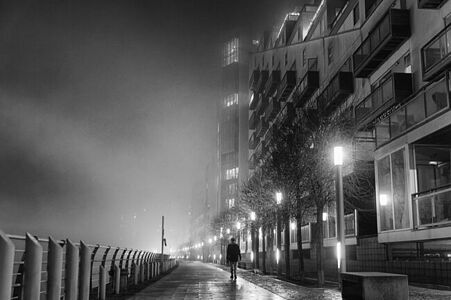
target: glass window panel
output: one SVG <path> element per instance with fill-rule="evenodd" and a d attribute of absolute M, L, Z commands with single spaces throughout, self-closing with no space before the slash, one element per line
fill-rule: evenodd
<path fill-rule="evenodd" d="M 427 69 L 434 65 L 439 61 L 441 60 L 442 56 L 441 57 L 440 43 L 440 39 L 439 39 L 434 42 L 424 49 L 423 55 L 424 63 L 425 68 Z"/>
<path fill-rule="evenodd" d="M 441 187 L 451 184 L 451 174 L 450 165 L 451 149 L 444 147 L 422 146 L 415 146 L 415 159 L 418 182 L 418 192 L 422 192 Z"/>
<path fill-rule="evenodd" d="M 380 107 L 383 103 L 381 92 L 382 92 L 382 89 L 377 88 L 372 94 L 371 96 L 373 103 L 374 107 L 376 108 Z"/>
<path fill-rule="evenodd" d="M 393 211 L 391 198 L 391 179 L 390 164 L 390 160 L 389 155 L 377 162 L 378 190 L 379 218 L 379 222 L 381 231 L 393 230 Z"/>
<path fill-rule="evenodd" d="M 441 110 L 447 106 L 448 102 L 446 84 L 444 77 L 442 80 L 426 91 L 426 113 L 428 117 Z"/>
<path fill-rule="evenodd" d="M 404 155 L 405 150 L 404 148 L 392 154 L 392 167 L 393 189 L 393 201 L 394 207 L 395 225 L 395 229 L 408 228 L 410 224 L 409 213 L 409 207 L 407 199 L 406 184 L 405 168 L 405 164 Z"/>
<path fill-rule="evenodd" d="M 391 136 L 394 137 L 398 136 L 400 134 L 405 131 L 406 127 L 406 119 L 405 108 L 401 108 L 390 116 L 390 128 Z"/>
<path fill-rule="evenodd" d="M 447 192 L 440 193 L 434 196 L 434 200 L 433 202 L 435 210 L 435 222 L 442 222 L 451 221 L 451 191 L 447 191 Z"/>
<path fill-rule="evenodd" d="M 382 91 L 383 103 L 385 103 L 393 98 L 393 81 L 394 80 L 390 79 L 386 81 L 385 82 L 382 86 Z"/>
<path fill-rule="evenodd" d="M 390 122 L 390 118 L 387 118 L 383 120 L 376 125 L 376 139 L 377 145 L 380 145 L 390 140 L 390 128 L 389 124 Z"/>
<path fill-rule="evenodd" d="M 413 100 L 408 104 L 406 105 L 407 123 L 407 128 L 408 128 L 418 123 L 423 120 L 426 116 L 425 115 L 424 101 L 423 100 L 424 95 L 420 94 Z"/>
<path fill-rule="evenodd" d="M 433 197 L 431 196 L 429 197 L 423 197 L 419 199 L 418 200 L 418 221 L 419 225 L 424 225 L 433 223 L 433 210 L 432 201 Z"/>

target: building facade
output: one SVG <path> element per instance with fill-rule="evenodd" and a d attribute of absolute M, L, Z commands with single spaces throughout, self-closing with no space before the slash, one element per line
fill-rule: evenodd
<path fill-rule="evenodd" d="M 409 274 L 409 280 L 450 285 L 448 279 L 451 273 L 451 122 L 450 98 L 451 42 L 451 5 L 450 1 L 416 0 L 323 0 L 314 2 L 288 14 L 277 32 L 266 32 L 260 40 L 258 49 L 250 57 L 249 106 L 249 164 L 251 171 L 259 166 L 258 156 L 268 151 L 267 147 L 278 123 L 295 119 L 297 109 L 304 107 L 321 108 L 331 114 L 344 109 L 352 109 L 355 123 L 359 130 L 354 142 L 352 158 L 374 164 L 375 180 L 375 193 L 374 202 L 377 224 L 362 224 L 366 218 L 357 210 L 353 212 L 348 211 L 346 225 L 346 243 L 349 257 L 348 270 L 387 271 Z M 324 222 L 326 236 L 325 247 L 336 244 L 335 208 L 330 207 L 329 216 Z M 305 250 L 311 247 L 311 223 L 302 227 Z M 292 249 L 296 249 L 296 227 L 292 226 Z M 331 274 L 336 267 L 336 261 L 329 269 Z"/>
<path fill-rule="evenodd" d="M 217 155 L 218 167 L 218 180 L 219 184 L 218 195 L 218 214 L 230 208 L 234 207 L 239 196 L 239 189 L 240 183 L 247 179 L 248 171 L 248 101 L 248 71 L 249 45 L 246 39 L 242 37 L 236 36 L 227 40 L 223 46 L 222 79 L 222 91 L 221 98 L 218 104 L 218 151 Z"/>

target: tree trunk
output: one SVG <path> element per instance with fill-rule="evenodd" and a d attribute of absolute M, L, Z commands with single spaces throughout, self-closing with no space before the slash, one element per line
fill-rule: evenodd
<path fill-rule="evenodd" d="M 299 267 L 298 272 L 299 270 L 300 281 L 302 282 L 304 281 L 305 273 L 304 261 L 302 243 L 302 220 L 299 216 L 299 218 L 297 218 L 297 241 L 299 260 Z"/>
<path fill-rule="evenodd" d="M 273 228 L 270 227 L 268 230 L 269 230 L 268 238 L 267 242 L 268 246 L 268 251 L 267 249 L 268 254 L 269 264 L 269 268 L 268 272 L 271 274 L 275 273 L 274 272 L 273 264 L 274 260 L 274 232 Z"/>
<path fill-rule="evenodd" d="M 284 234 L 285 238 L 285 258 L 286 274 L 286 278 L 289 279 L 290 279 L 291 275 L 290 256 L 290 223 L 289 218 L 287 215 L 285 218 L 285 230 Z"/>
<path fill-rule="evenodd" d="M 266 238 L 266 229 L 264 226 L 262 229 L 262 271 L 265 275 L 267 273 L 266 268 L 266 244 L 265 246 Z"/>
<path fill-rule="evenodd" d="M 317 231 L 317 247 L 316 252 L 317 272 L 318 286 L 322 287 L 323 286 L 325 282 L 324 273 L 324 261 L 323 240 L 323 222 L 322 218 L 323 210 L 323 206 L 319 207 L 317 207 L 316 217 L 318 226 Z"/>
<path fill-rule="evenodd" d="M 260 249 L 259 241 L 259 237 L 260 233 L 259 228 L 255 228 L 255 233 L 256 238 L 255 239 L 256 243 L 255 252 L 256 265 L 256 269 L 259 269 L 260 267 L 259 247 Z"/>
<path fill-rule="evenodd" d="M 281 252 L 281 237 L 282 237 L 281 233 L 282 223 L 280 213 L 278 213 L 277 222 L 277 232 L 276 236 L 277 240 L 276 239 L 277 245 L 276 244 L 278 252 L 279 250 L 279 256 Z M 279 260 L 279 262 L 277 265 L 277 274 L 279 277 L 282 276 L 282 265 Z M 279 258 L 280 260 L 280 257 Z"/>

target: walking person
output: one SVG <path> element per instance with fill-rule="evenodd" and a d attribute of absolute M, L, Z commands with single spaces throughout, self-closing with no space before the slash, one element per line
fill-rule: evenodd
<path fill-rule="evenodd" d="M 228 245 L 226 255 L 227 262 L 231 263 L 230 264 L 231 275 L 230 278 L 236 280 L 237 278 L 236 269 L 237 271 L 237 264 L 238 260 L 241 260 L 241 255 L 239 245 L 235 243 L 235 239 L 233 236 L 231 239 L 231 243 Z"/>

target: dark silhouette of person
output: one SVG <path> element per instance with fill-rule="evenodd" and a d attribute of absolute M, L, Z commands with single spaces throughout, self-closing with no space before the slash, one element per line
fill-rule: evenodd
<path fill-rule="evenodd" d="M 237 276 L 236 274 L 237 266 L 237 262 L 241 259 L 241 255 L 239 246 L 235 242 L 235 238 L 231 237 L 231 243 L 228 245 L 226 255 L 227 262 L 231 263 L 230 264 L 231 275 L 230 278 L 236 280 Z"/>

